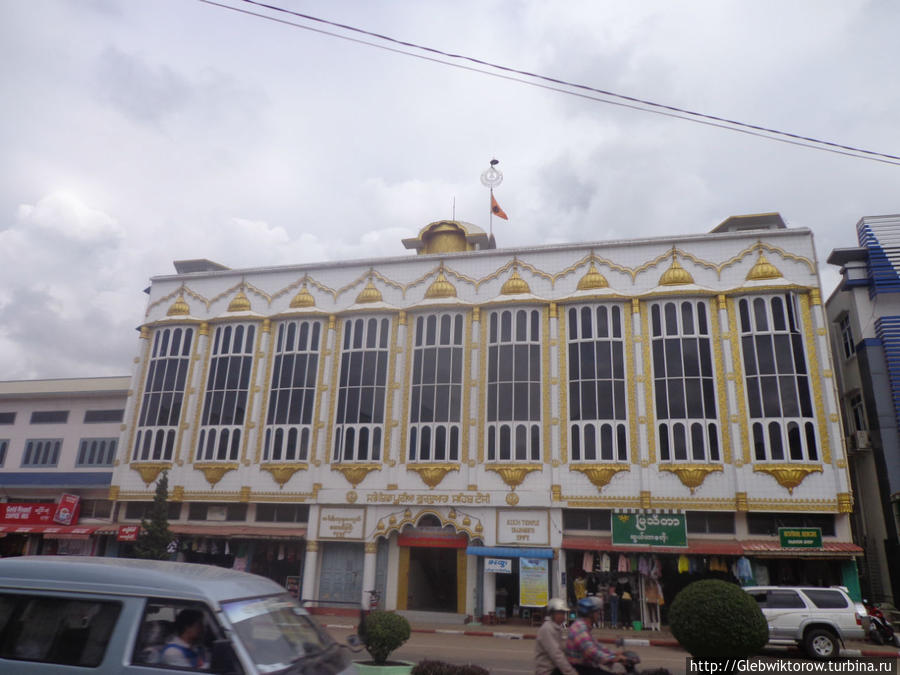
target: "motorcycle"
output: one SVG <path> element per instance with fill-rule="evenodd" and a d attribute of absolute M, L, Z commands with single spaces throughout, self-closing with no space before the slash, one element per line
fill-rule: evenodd
<path fill-rule="evenodd" d="M 630 675 L 670 675 L 670 672 L 664 668 L 639 671 L 635 668 L 641 661 L 640 657 L 635 651 L 627 650 L 621 652 L 625 658 L 623 665 L 626 673 Z M 624 639 L 620 637 L 616 641 L 616 645 L 621 648 L 624 644 Z"/>
<path fill-rule="evenodd" d="M 863 600 L 869 619 L 869 638 L 876 644 L 881 645 L 888 644 L 900 647 L 900 636 L 897 635 L 892 624 L 888 621 L 879 607 L 873 603 Z"/>

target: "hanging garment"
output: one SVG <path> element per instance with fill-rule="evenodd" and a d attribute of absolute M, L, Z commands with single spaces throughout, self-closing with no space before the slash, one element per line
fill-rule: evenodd
<path fill-rule="evenodd" d="M 617 572 L 629 572 L 630 570 L 629 562 L 628 557 L 624 554 L 620 554 L 619 557 L 617 567 Z"/>
<path fill-rule="evenodd" d="M 660 560 L 655 554 L 651 559 L 650 576 L 655 579 L 659 579 L 662 573 Z"/>
<path fill-rule="evenodd" d="M 649 557 L 645 555 L 641 555 L 639 558 L 638 569 L 639 573 L 643 576 L 648 576 L 650 573 L 650 561 Z"/>
<path fill-rule="evenodd" d="M 736 562 L 737 576 L 742 585 L 748 585 L 753 583 L 753 575 L 749 559 L 742 555 Z"/>
<path fill-rule="evenodd" d="M 638 565 L 638 556 L 629 556 L 630 572 L 633 573 L 637 573 L 639 568 Z"/>
<path fill-rule="evenodd" d="M 761 561 L 753 560 L 752 563 L 752 569 L 756 584 L 762 586 L 766 586 L 770 584 L 770 578 L 767 564 Z"/>
<path fill-rule="evenodd" d="M 230 555 L 230 548 L 229 541 L 225 539 L 224 554 L 226 555 Z"/>
<path fill-rule="evenodd" d="M 576 577 L 573 581 L 573 587 L 576 599 L 579 600 L 587 596 L 587 578 L 582 576 L 583 577 Z"/>
<path fill-rule="evenodd" d="M 645 583 L 645 599 L 648 604 L 659 604 L 659 586 L 655 580 L 647 580 Z"/>
<path fill-rule="evenodd" d="M 611 559 L 608 553 L 604 552 L 601 556 L 601 572 L 611 572 Z"/>
<path fill-rule="evenodd" d="M 678 557 L 677 568 L 679 573 L 685 573 L 689 572 L 690 567 L 690 563 L 688 557 L 683 554 Z"/>
<path fill-rule="evenodd" d="M 594 553 L 590 552 L 584 552 L 582 559 L 582 571 L 589 572 L 593 571 L 596 557 Z"/>

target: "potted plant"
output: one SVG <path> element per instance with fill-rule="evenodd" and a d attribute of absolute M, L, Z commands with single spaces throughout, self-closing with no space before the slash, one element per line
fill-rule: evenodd
<path fill-rule="evenodd" d="M 368 673 L 376 673 L 380 675 L 408 675 L 412 668 L 413 664 L 405 661 L 395 661 L 389 660 L 390 654 L 404 643 L 410 637 L 411 631 L 410 624 L 406 618 L 398 614 L 381 610 L 373 610 L 365 616 L 360 637 L 371 657 L 371 661 L 357 662 L 356 665 L 361 675 Z"/>

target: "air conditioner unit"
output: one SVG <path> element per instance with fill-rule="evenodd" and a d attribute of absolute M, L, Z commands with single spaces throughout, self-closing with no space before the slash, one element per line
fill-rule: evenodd
<path fill-rule="evenodd" d="M 870 448 L 871 446 L 870 436 L 868 431 L 856 431 L 854 435 L 855 437 L 855 447 L 858 449 L 863 449 Z"/>

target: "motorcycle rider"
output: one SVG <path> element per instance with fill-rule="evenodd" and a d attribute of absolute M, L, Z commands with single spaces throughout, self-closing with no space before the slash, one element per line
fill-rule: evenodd
<path fill-rule="evenodd" d="M 608 675 L 616 663 L 626 664 L 627 658 L 620 652 L 614 652 L 603 647 L 596 641 L 591 632 L 592 625 L 599 619 L 602 603 L 592 595 L 579 600 L 576 606 L 578 617 L 569 628 L 565 648 L 566 655 L 569 661 L 580 675 Z"/>
<path fill-rule="evenodd" d="M 535 675 L 577 675 L 577 671 L 569 662 L 564 651 L 567 631 L 563 624 L 565 620 L 568 608 L 565 602 L 558 598 L 552 598 L 547 605 L 547 614 L 537 634 L 535 649 Z"/>

